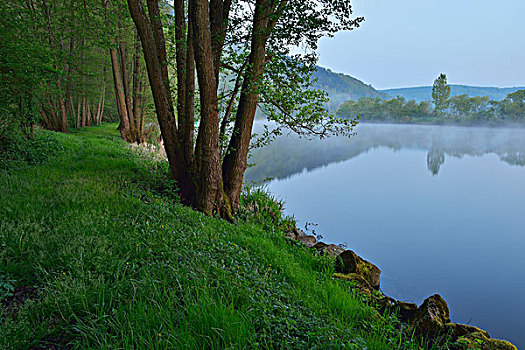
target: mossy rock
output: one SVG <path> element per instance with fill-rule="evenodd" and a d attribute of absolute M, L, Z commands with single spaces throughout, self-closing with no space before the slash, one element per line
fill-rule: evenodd
<path fill-rule="evenodd" d="M 295 239 L 300 242 L 306 246 L 310 248 L 314 246 L 317 242 L 316 238 L 314 236 L 308 235 L 302 235 L 304 236 L 299 236 Z"/>
<path fill-rule="evenodd" d="M 340 254 L 346 250 L 337 245 L 331 244 L 327 244 L 323 242 L 317 242 L 314 246 L 313 248 L 315 248 L 319 254 L 324 255 L 330 258 L 335 258 Z"/>
<path fill-rule="evenodd" d="M 487 338 L 484 333 L 476 332 L 477 333 L 472 333 L 465 336 L 461 337 L 453 344 L 455 349 L 460 350 L 517 350 L 517 347 L 509 342 L 504 340 L 494 339 Z"/>
<path fill-rule="evenodd" d="M 486 339 L 490 339 L 490 336 L 488 332 L 477 327 L 469 325 L 453 323 L 446 323 L 443 328 L 443 333 L 452 337 L 452 341 L 456 341 L 459 338 L 466 336 L 470 334 L 477 333 Z"/>
<path fill-rule="evenodd" d="M 374 290 L 370 285 L 366 279 L 365 279 L 361 276 L 355 273 L 346 274 L 338 273 L 334 273 L 332 276 L 335 278 L 343 281 L 352 282 L 353 285 L 353 289 L 356 289 L 365 294 L 369 296 L 374 292 Z"/>
<path fill-rule="evenodd" d="M 335 269 L 337 273 L 348 274 L 355 273 L 363 277 L 374 289 L 378 290 L 380 285 L 380 277 L 381 271 L 378 267 L 371 263 L 361 258 L 357 254 L 350 250 L 346 250 L 337 256 L 335 264 Z"/>
<path fill-rule="evenodd" d="M 413 318 L 418 308 L 416 304 L 396 300 L 390 297 L 385 296 L 376 300 L 378 310 L 382 313 L 389 312 L 395 313 L 402 322 L 407 323 Z"/>
<path fill-rule="evenodd" d="M 410 321 L 411 328 L 416 334 L 424 336 L 428 338 L 435 338 L 442 335 L 445 324 L 450 323 L 450 315 L 448 306 L 445 300 L 440 295 L 436 294 L 425 300 L 421 306 L 419 307 Z"/>

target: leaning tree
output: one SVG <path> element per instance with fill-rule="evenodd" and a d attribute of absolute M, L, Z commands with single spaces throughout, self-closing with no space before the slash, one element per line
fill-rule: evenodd
<path fill-rule="evenodd" d="M 301 134 L 323 136 L 331 134 L 350 134 L 356 121 L 336 118 L 326 112 L 327 94 L 312 89 L 310 76 L 315 69 L 317 43 L 321 37 L 333 36 L 337 32 L 358 27 L 363 17 L 353 18 L 350 0 L 187 0 L 174 0 L 172 12 L 168 3 L 155 0 L 127 0 L 130 12 L 140 37 L 157 115 L 172 176 L 177 181 L 182 201 L 209 215 L 216 214 L 229 219 L 238 207 L 252 134 L 252 126 L 258 108 L 280 126 L 271 131 L 278 134 L 283 126 Z M 171 72 L 176 72 L 175 84 L 171 83 Z M 172 43 L 175 48 L 172 58 Z"/>

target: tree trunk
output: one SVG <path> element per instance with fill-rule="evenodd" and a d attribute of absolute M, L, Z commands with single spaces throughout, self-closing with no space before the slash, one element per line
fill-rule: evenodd
<path fill-rule="evenodd" d="M 117 56 L 115 52 L 114 48 L 110 48 L 110 54 L 112 65 L 113 78 L 116 97 L 117 107 L 120 122 L 119 129 L 122 138 L 127 141 L 128 140 L 129 124 L 129 120 L 127 111 L 127 107 L 123 90 L 122 83 L 120 78 L 120 74 Z"/>
<path fill-rule="evenodd" d="M 219 145 L 217 83 L 215 77 L 209 19 L 208 0 L 190 0 L 189 9 L 190 16 L 193 27 L 195 58 L 200 94 L 201 110 L 201 119 L 197 143 L 197 161 L 201 161 L 196 165 L 199 173 L 196 207 L 209 215 L 216 211 L 223 217 L 223 210 L 229 210 L 225 206 L 222 185 L 222 170 L 220 164 L 220 150 Z"/>
<path fill-rule="evenodd" d="M 140 0 L 128 0 L 128 5 L 130 12 L 139 34 L 141 40 L 148 76 L 163 140 L 170 167 L 171 174 L 178 184 L 182 201 L 186 204 L 193 205 L 195 196 L 195 185 L 188 169 L 183 162 L 184 157 L 181 149 L 181 145 L 177 137 L 177 130 L 173 108 L 170 95 L 169 82 L 163 79 L 162 66 L 160 60 L 162 56 L 158 54 L 164 47 L 158 48 L 158 43 L 164 44 L 163 34 L 162 30 L 154 32 L 151 23 L 156 21 L 160 21 L 160 17 L 155 15 L 158 13 L 158 3 L 154 0 L 148 0 L 150 20 L 147 16 L 143 8 Z M 162 38 L 154 39 L 158 36 Z"/>
<path fill-rule="evenodd" d="M 67 116 L 66 105 L 64 99 L 60 98 L 59 101 L 61 116 L 60 131 L 66 133 L 68 132 L 68 120 Z"/>
<path fill-rule="evenodd" d="M 86 96 L 82 97 L 82 113 L 81 126 L 83 129 L 86 125 L 87 114 L 86 101 Z"/>
<path fill-rule="evenodd" d="M 120 73 L 124 95 L 125 106 L 127 114 L 128 122 L 128 141 L 134 141 L 134 136 L 135 132 L 134 128 L 133 115 L 133 111 L 131 99 L 131 94 L 130 90 L 129 77 L 127 66 L 127 50 L 124 46 L 123 43 L 119 43 L 119 48 L 118 53 L 120 60 Z M 131 140 L 129 139 L 131 135 Z"/>
<path fill-rule="evenodd" d="M 264 70 L 265 58 L 265 48 L 268 37 L 268 28 L 270 24 L 270 16 L 272 9 L 270 4 L 271 0 L 258 0 L 256 4 L 250 54 L 247 72 L 243 83 L 233 132 L 223 164 L 223 180 L 225 191 L 231 202 L 232 207 L 235 211 L 238 208 L 243 181 L 245 171 L 247 167 L 247 158 L 254 119 L 259 97 L 259 89 Z"/>
<path fill-rule="evenodd" d="M 79 128 L 81 124 L 81 102 L 83 100 L 79 97 L 77 109 L 76 124 L 76 128 Z"/>

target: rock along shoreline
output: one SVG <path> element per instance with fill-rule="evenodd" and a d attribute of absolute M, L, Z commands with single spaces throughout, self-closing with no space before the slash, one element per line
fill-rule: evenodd
<path fill-rule="evenodd" d="M 442 344 L 446 342 L 451 345 L 451 349 L 464 350 L 476 349 L 483 350 L 517 350 L 516 346 L 505 340 L 491 338 L 488 332 L 474 326 L 463 324 L 453 323 L 450 318 L 450 312 L 446 301 L 438 294 L 433 295 L 424 300 L 420 307 L 413 303 L 409 303 L 397 300 L 386 295 L 380 290 L 380 278 L 381 270 L 373 264 L 363 259 L 351 250 L 347 250 L 335 244 L 327 244 L 318 240 L 312 235 L 308 235 L 300 229 L 295 228 L 285 233 L 285 237 L 294 244 L 301 244 L 311 249 L 315 249 L 318 254 L 325 255 L 334 260 L 335 272 L 333 278 L 348 284 L 351 289 L 368 297 L 371 305 L 379 314 L 395 312 L 403 324 L 404 330 L 411 334 L 423 337 L 437 344 Z"/>

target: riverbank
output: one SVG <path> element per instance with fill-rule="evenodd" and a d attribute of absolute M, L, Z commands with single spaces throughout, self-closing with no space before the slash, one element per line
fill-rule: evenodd
<path fill-rule="evenodd" d="M 389 312 L 379 314 L 374 307 L 375 299 L 357 290 L 355 281 L 335 281 L 333 275 L 337 271 L 332 259 L 302 245 L 290 244 L 283 232 L 293 230 L 293 220 L 282 216 L 282 207 L 262 195 L 252 194 L 245 197 L 240 223 L 233 225 L 201 214 L 181 205 L 176 199 L 174 184 L 168 180 L 166 164 L 139 156 L 121 141 L 114 124 L 84 129 L 68 135 L 39 131 L 36 138 L 54 150 L 40 164 L 6 163 L 8 170 L 0 173 L 0 295 L 0 349 L 123 348 L 316 348 L 383 349 L 422 349 L 439 348 L 429 340 L 406 332 L 403 323 Z"/>

